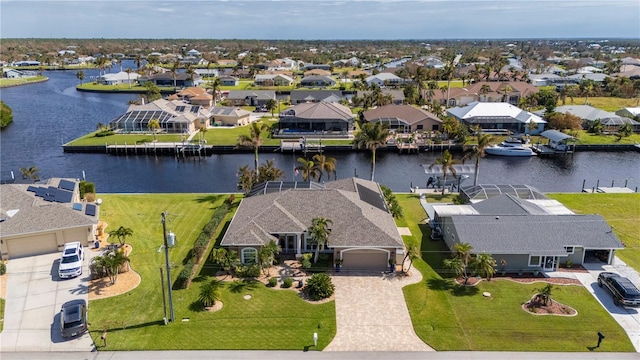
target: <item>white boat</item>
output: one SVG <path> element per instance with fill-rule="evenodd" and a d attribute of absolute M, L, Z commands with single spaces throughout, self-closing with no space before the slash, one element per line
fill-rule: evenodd
<path fill-rule="evenodd" d="M 527 147 L 520 146 L 499 144 L 500 145 L 495 145 L 485 148 L 485 153 L 492 155 L 500 156 L 523 157 L 529 157 L 535 155 L 531 148 Z"/>

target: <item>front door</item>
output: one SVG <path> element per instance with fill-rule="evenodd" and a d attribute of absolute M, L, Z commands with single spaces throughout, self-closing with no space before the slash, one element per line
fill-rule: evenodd
<path fill-rule="evenodd" d="M 544 264 L 543 262 L 543 267 L 545 271 L 552 271 L 556 270 L 558 259 L 557 257 L 549 256 L 543 258 Z"/>

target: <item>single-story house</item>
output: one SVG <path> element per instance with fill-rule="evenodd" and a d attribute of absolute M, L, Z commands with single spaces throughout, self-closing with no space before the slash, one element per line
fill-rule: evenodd
<path fill-rule="evenodd" d="M 467 105 L 473 102 L 503 102 L 518 106 L 520 102 L 520 99 L 539 92 L 539 88 L 533 85 L 523 82 L 511 81 L 513 82 L 478 82 L 467 86 L 463 88 L 451 88 L 449 91 L 449 105 L 446 104 L 447 95 L 447 91 L 434 91 L 432 98 L 442 104 L 450 107 Z M 426 91 L 422 96 L 428 97 Z"/>
<path fill-rule="evenodd" d="M 148 124 L 150 120 L 156 119 L 160 122 L 161 131 L 168 133 L 190 133 L 194 131 L 198 128 L 206 125 L 210 116 L 208 109 L 202 106 L 193 104 L 188 104 L 181 100 L 173 100 L 159 99 L 148 104 L 138 105 L 134 104 L 130 105 L 126 113 L 115 118 L 109 122 L 109 129 L 125 132 L 149 132 Z"/>
<path fill-rule="evenodd" d="M 382 88 L 381 90 L 382 94 L 387 95 L 391 95 L 392 100 L 392 104 L 399 105 L 403 104 L 405 100 L 404 90 L 398 89 Z M 369 90 L 357 90 L 356 96 L 361 99 L 370 94 L 372 92 Z"/>
<path fill-rule="evenodd" d="M 274 90 L 231 90 L 226 98 L 230 105 L 235 106 L 261 106 L 265 105 L 268 100 L 272 99 L 276 100 L 276 95 Z"/>
<path fill-rule="evenodd" d="M 196 74 L 197 74 L 202 78 L 211 78 L 218 77 L 219 75 L 219 70 L 217 69 L 212 69 L 207 68 L 203 69 L 196 69 L 194 70 Z"/>
<path fill-rule="evenodd" d="M 365 81 L 369 87 L 374 84 L 380 87 L 391 86 L 398 86 L 404 84 L 407 80 L 400 77 L 394 74 L 390 73 L 383 73 L 385 72 L 374 75 L 368 76 Z"/>
<path fill-rule="evenodd" d="M 290 101 L 292 105 L 303 103 L 328 102 L 340 102 L 343 98 L 342 91 L 338 90 L 292 90 L 290 93 Z"/>
<path fill-rule="evenodd" d="M 330 76 L 333 74 L 329 71 L 320 69 L 311 69 L 313 70 L 305 71 L 303 75 L 305 76 L 305 77 L 313 75 L 324 76 Z"/>
<path fill-rule="evenodd" d="M 94 241 L 99 217 L 99 210 L 97 205 L 93 203 L 84 203 L 80 200 L 78 182 L 73 179 L 63 179 L 53 178 L 35 185 L 21 184 L 0 184 L 0 252 L 2 260 L 59 252 L 63 248 L 65 243 L 79 241 L 85 246 Z"/>
<path fill-rule="evenodd" d="M 303 68 L 304 70 L 308 70 L 319 69 L 324 70 L 331 71 L 332 67 L 330 64 L 320 64 L 304 63 Z"/>
<path fill-rule="evenodd" d="M 138 79 L 139 83 L 143 84 L 149 81 L 153 83 L 157 86 L 174 86 L 182 88 L 194 86 L 197 86 L 203 82 L 203 81 L 199 75 L 195 74 L 192 81 L 191 79 L 191 75 L 184 73 L 179 73 L 175 74 L 171 72 L 167 72 L 161 73 L 154 74 L 147 76 L 143 76 Z"/>
<path fill-rule="evenodd" d="M 331 220 L 331 232 L 322 252 L 333 255 L 333 259 L 343 259 L 342 268 L 349 270 L 371 270 L 382 271 L 388 268 L 390 258 L 398 263 L 402 260 L 404 251 L 403 242 L 392 216 L 387 209 L 381 189 L 377 183 L 357 178 L 350 178 L 302 187 L 298 182 L 281 182 L 276 186 L 258 184 L 266 190 L 242 200 L 221 242 L 221 246 L 237 251 L 243 264 L 256 263 L 259 249 L 272 240 L 279 244 L 283 254 L 292 254 L 299 258 L 305 253 L 315 252 L 315 246 L 310 242 L 308 230 L 314 218 L 321 217 Z"/>
<path fill-rule="evenodd" d="M 131 84 L 135 84 L 141 76 L 137 73 L 132 71 L 129 73 L 123 71 L 116 73 L 108 73 L 98 77 L 96 80 L 99 84 L 108 85 Z"/>
<path fill-rule="evenodd" d="M 291 132 L 312 133 L 316 136 L 331 135 L 342 135 L 346 136 L 354 127 L 354 115 L 349 108 L 339 103 L 331 102 L 318 102 L 316 103 L 302 103 L 282 111 L 279 115 L 278 127 L 280 132 Z"/>
<path fill-rule="evenodd" d="M 336 81 L 329 76 L 313 75 L 309 75 L 300 80 L 300 85 L 304 87 L 330 87 L 335 85 Z"/>
<path fill-rule="evenodd" d="M 257 86 L 290 86 L 293 84 L 294 80 L 290 77 L 286 75 L 280 74 L 260 74 L 255 76 L 254 83 Z"/>
<path fill-rule="evenodd" d="M 467 243 L 472 246 L 474 254 L 486 253 L 492 255 L 499 265 L 505 260 L 505 271 L 556 271 L 560 265 L 570 260 L 575 265 L 590 263 L 613 264 L 615 251 L 624 247 L 604 218 L 599 215 L 577 215 L 557 201 L 544 197 L 522 198 L 514 191 L 497 191 L 493 188 L 488 199 L 465 205 L 433 205 L 434 217 L 432 223 L 433 231 L 443 238 L 448 247 L 452 249 L 455 243 Z"/>
<path fill-rule="evenodd" d="M 251 112 L 237 107 L 216 106 L 210 109 L 211 114 L 209 126 L 242 126 L 246 125 L 250 123 L 250 118 Z"/>
<path fill-rule="evenodd" d="M 587 129 L 592 122 L 598 119 L 604 126 L 606 131 L 616 132 L 620 126 L 624 124 L 629 124 L 633 127 L 634 131 L 640 131 L 640 123 L 630 118 L 618 115 L 612 112 L 608 112 L 588 105 L 563 105 L 555 108 L 555 112 L 566 114 L 569 113 L 583 119 L 583 126 Z M 542 116 L 545 114 L 545 109 L 534 112 Z"/>
<path fill-rule="evenodd" d="M 394 129 L 400 132 L 431 131 L 435 131 L 440 130 L 442 122 L 436 115 L 422 109 L 409 105 L 388 105 L 365 111 L 363 115 L 366 122 L 381 122 L 389 125 L 389 129 Z"/>
<path fill-rule="evenodd" d="M 454 117 L 463 123 L 472 126 L 478 125 L 486 132 L 507 130 L 516 133 L 526 133 L 534 135 L 543 131 L 546 121 L 536 114 L 523 110 L 509 103 L 499 102 L 473 102 L 463 107 L 455 107 L 447 110 L 447 114 Z M 531 124 L 532 122 L 536 124 L 533 130 Z"/>
<path fill-rule="evenodd" d="M 239 84 L 239 80 L 237 77 L 229 76 L 221 76 L 220 78 L 220 82 L 222 86 L 236 86 Z"/>
<path fill-rule="evenodd" d="M 19 78 L 32 77 L 37 75 L 36 73 L 32 71 L 20 70 L 8 68 L 4 68 L 3 71 L 3 77 L 6 78 Z"/>
<path fill-rule="evenodd" d="M 213 96 L 208 93 L 206 89 L 199 87 L 189 87 L 167 97 L 166 99 L 171 101 L 176 100 L 181 100 L 188 104 L 195 105 L 199 105 L 203 107 L 207 108 L 211 106 L 213 101 Z"/>
<path fill-rule="evenodd" d="M 616 115 L 629 118 L 635 118 L 635 117 L 640 115 L 640 107 L 632 107 L 628 108 L 624 108 L 619 110 L 615 112 Z"/>

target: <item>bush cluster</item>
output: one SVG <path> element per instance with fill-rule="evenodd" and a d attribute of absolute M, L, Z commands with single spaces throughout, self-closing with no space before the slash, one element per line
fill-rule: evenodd
<path fill-rule="evenodd" d="M 84 199 L 85 198 L 85 194 L 89 194 L 90 193 L 95 194 L 95 185 L 93 182 L 81 181 L 79 183 L 79 187 L 80 197 Z"/>
<path fill-rule="evenodd" d="M 335 288 L 331 281 L 331 279 L 328 274 L 324 273 L 315 273 L 308 279 L 305 286 L 303 290 L 312 300 L 316 301 L 324 299 L 329 297 L 333 295 Z"/>
<path fill-rule="evenodd" d="M 273 277 L 269 278 L 269 279 L 268 283 L 270 287 L 274 287 L 277 285 L 278 279 L 276 277 Z"/>
<path fill-rule="evenodd" d="M 293 279 L 289 277 L 287 277 L 283 280 L 283 284 L 280 286 L 283 288 L 290 288 L 293 284 Z"/>
<path fill-rule="evenodd" d="M 249 265 L 241 265 L 236 267 L 235 272 L 238 277 L 243 278 L 256 278 L 260 276 L 260 266 L 257 264 L 253 264 Z"/>

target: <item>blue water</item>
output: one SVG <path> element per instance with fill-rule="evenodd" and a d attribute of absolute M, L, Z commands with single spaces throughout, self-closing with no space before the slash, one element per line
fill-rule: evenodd
<path fill-rule="evenodd" d="M 77 84 L 76 71 L 49 71 L 44 74 L 50 78 L 48 82 L 0 90 L 0 98 L 12 108 L 15 122 L 0 133 L 0 176 L 5 180 L 12 170 L 19 177 L 19 167 L 38 166 L 41 177 L 64 177 L 81 178 L 84 170 L 87 180 L 95 182 L 98 192 L 164 192 L 236 192 L 236 173 L 239 166 L 246 165 L 253 166 L 253 153 L 229 154 L 206 157 L 204 161 L 177 162 L 174 157 L 132 156 L 115 156 L 103 154 L 64 154 L 62 144 L 94 130 L 98 123 L 106 123 L 126 111 L 129 100 L 135 99 L 136 95 L 86 93 L 74 90 Z M 640 187 L 640 152 L 579 152 L 571 156 L 563 156 L 555 158 L 511 158 L 487 157 L 482 159 L 479 178 L 481 183 L 512 184 L 529 184 L 544 192 L 580 191 L 584 179 L 587 187 L 593 187 L 599 179 L 601 185 L 624 185 L 625 180 L 630 188 Z M 407 191 L 411 185 L 425 187 L 427 178 L 421 165 L 430 165 L 442 153 L 439 151 L 408 155 L 394 152 L 377 152 L 375 180 L 397 191 Z M 328 153 L 337 159 L 337 178 L 354 177 L 370 178 L 371 157 L 368 151 L 352 153 Z M 260 162 L 270 158 L 285 172 L 287 179 L 301 180 L 300 176 L 294 177 L 293 170 L 301 153 L 260 152 Z M 84 70 L 87 78 L 98 75 L 98 70 Z M 471 178 L 462 185 L 473 183 Z M 136 67 L 125 63 L 124 67 Z"/>

